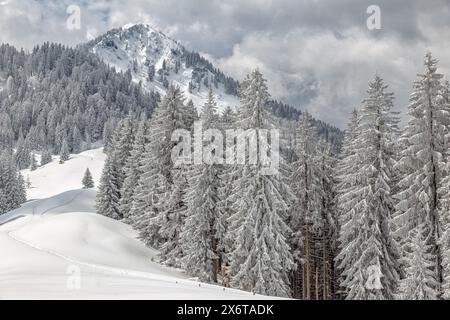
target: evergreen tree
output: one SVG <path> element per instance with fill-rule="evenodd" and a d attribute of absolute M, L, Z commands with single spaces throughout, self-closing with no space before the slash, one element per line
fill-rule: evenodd
<path fill-rule="evenodd" d="M 133 137 L 132 122 L 130 118 L 125 119 L 120 121 L 113 135 L 113 138 L 110 147 L 107 152 L 107 158 L 100 182 L 100 186 L 97 195 L 97 205 L 98 213 L 108 216 L 115 219 L 123 219 L 123 214 L 120 209 L 122 198 L 122 190 L 125 179 L 127 162 L 131 154 L 131 150 L 133 145 Z"/>
<path fill-rule="evenodd" d="M 82 178 L 83 189 L 89 189 L 94 188 L 94 182 L 90 171 L 89 168 L 87 168 L 84 175 L 83 180 Z"/>
<path fill-rule="evenodd" d="M 72 152 L 75 154 L 77 154 L 81 152 L 82 150 L 82 145 L 83 141 L 81 133 L 78 127 L 76 125 L 73 130 L 72 137 Z"/>
<path fill-rule="evenodd" d="M 142 163 L 141 170 L 143 172 L 140 178 L 135 192 L 133 196 L 133 203 L 130 215 L 132 216 L 133 226 L 139 231 L 140 237 L 145 243 L 151 246 L 158 246 L 165 241 L 159 233 L 160 226 L 157 218 L 160 213 L 166 212 L 167 209 L 165 200 L 170 197 L 171 187 L 173 179 L 172 174 L 173 163 L 171 157 L 172 151 L 177 142 L 171 141 L 172 133 L 178 129 L 190 129 L 186 127 L 186 110 L 183 102 L 184 98 L 179 87 L 170 86 L 166 95 L 152 115 L 149 125 L 145 150 L 141 162 Z"/>
<path fill-rule="evenodd" d="M 37 169 L 38 165 L 35 154 L 33 153 L 32 152 L 31 158 L 31 162 L 30 169 L 31 171 L 35 171 Z"/>
<path fill-rule="evenodd" d="M 438 206 L 441 199 L 438 191 L 445 177 L 444 156 L 447 150 L 446 134 L 448 135 L 450 107 L 445 98 L 445 89 L 441 83 L 442 75 L 437 72 L 437 61 L 428 53 L 425 58 L 425 72 L 420 74 L 414 84 L 414 90 L 410 98 L 409 113 L 409 121 L 402 135 L 401 142 L 403 148 L 397 169 L 400 173 L 398 200 L 395 220 L 396 234 L 401 241 L 403 252 L 407 252 L 412 242 L 417 241 L 417 234 L 422 233 L 426 243 L 420 247 L 431 250 L 425 254 L 433 256 L 428 260 L 435 262 L 431 273 L 426 273 L 425 276 L 431 276 L 425 281 L 439 294 L 443 280 L 441 238 L 442 226 L 441 228 Z M 405 258 L 404 263 L 407 269 L 413 262 Z M 414 230 L 419 227 L 426 230 Z"/>
<path fill-rule="evenodd" d="M 183 245 L 183 264 L 190 274 L 198 277 L 200 281 L 209 282 L 217 282 L 217 273 L 219 269 L 218 261 L 216 225 L 220 218 L 218 207 L 219 170 L 218 164 L 211 161 L 206 160 L 206 156 L 211 159 L 215 156 L 212 149 L 211 154 L 203 154 L 203 163 L 198 165 L 191 169 L 188 180 L 189 186 L 186 196 L 187 208 L 186 219 L 181 236 L 181 242 Z M 208 99 L 202 110 L 202 124 L 204 130 L 216 128 L 217 120 L 217 109 L 215 100 L 212 92 L 210 89 Z M 207 141 L 208 145 L 213 141 Z"/>
<path fill-rule="evenodd" d="M 117 158 L 117 153 L 112 152 L 108 157 L 105 163 L 102 173 L 100 181 L 99 188 L 96 199 L 96 205 L 97 213 L 114 219 L 118 220 L 122 218 L 120 211 L 119 205 L 120 197 L 120 187 L 117 178 L 119 175 L 118 171 Z"/>
<path fill-rule="evenodd" d="M 438 298 L 439 292 L 435 289 L 439 287 L 439 285 L 435 279 L 435 266 L 434 257 L 431 253 L 433 250 L 432 246 L 428 244 L 426 238 L 429 232 L 429 227 L 422 224 L 414 228 L 410 234 L 411 240 L 408 244 L 405 253 L 406 259 L 409 263 L 405 271 L 405 277 L 401 280 L 399 288 L 399 293 L 398 297 L 403 300 L 434 300 Z"/>
<path fill-rule="evenodd" d="M 14 159 L 10 151 L 6 150 L 0 153 L 0 210 L 1 208 L 0 214 L 13 210 L 21 206 L 26 200 L 26 194 L 24 181 L 22 175 L 17 171 Z"/>
<path fill-rule="evenodd" d="M 41 155 L 41 158 L 40 165 L 43 166 L 51 162 L 52 162 L 52 155 L 49 149 L 44 149 L 44 150 Z"/>
<path fill-rule="evenodd" d="M 132 223 L 130 215 L 131 207 L 132 209 L 133 196 L 140 177 L 143 173 L 141 169 L 142 165 L 141 161 L 145 150 L 146 138 L 147 124 L 147 120 L 141 120 L 140 122 L 134 138 L 134 142 L 125 166 L 124 173 L 125 177 L 121 192 L 120 209 L 125 221 Z"/>
<path fill-rule="evenodd" d="M 290 296 L 289 281 L 289 274 L 294 265 L 293 257 L 291 253 L 287 238 L 291 231 L 286 223 L 288 206 L 287 195 L 291 193 L 280 170 L 279 174 L 265 175 L 261 174 L 261 162 L 255 165 L 246 161 L 244 165 L 238 166 L 239 175 L 234 185 L 234 213 L 230 220 L 230 230 L 235 238 L 234 249 L 231 255 L 231 266 L 232 284 L 239 288 L 266 295 L 283 296 Z M 238 124 L 241 129 L 272 129 L 271 117 L 266 107 L 266 103 L 269 97 L 265 81 L 260 71 L 255 71 L 244 80 L 241 96 L 241 106 Z"/>
<path fill-rule="evenodd" d="M 160 254 L 161 262 L 167 265 L 180 268 L 184 267 L 182 259 L 184 255 L 185 241 L 182 237 L 181 231 L 184 226 L 186 216 L 188 215 L 187 208 L 186 191 L 188 187 L 188 182 L 187 178 L 189 173 L 187 166 L 181 166 L 181 167 L 173 169 L 172 173 L 174 177 L 173 185 L 166 201 L 165 210 L 160 213 L 155 219 L 158 226 L 160 226 L 159 232 L 164 241 L 160 248 Z M 195 269 L 187 269 L 191 275 L 195 275 Z"/>
<path fill-rule="evenodd" d="M 292 205 L 292 210 L 290 222 L 293 232 L 292 243 L 293 252 L 298 267 L 294 275 L 295 283 L 301 281 L 302 289 L 294 285 L 294 296 L 305 299 L 320 298 L 324 297 L 329 298 L 331 291 L 329 259 L 324 259 L 330 244 L 325 242 L 329 240 L 330 222 L 329 211 L 331 210 L 329 201 L 330 191 L 325 188 L 330 184 L 329 160 L 318 147 L 317 137 L 312 127 L 309 114 L 304 112 L 297 136 L 297 142 L 295 148 L 296 160 L 291 165 L 291 187 L 296 197 Z M 326 283 L 327 288 L 320 288 L 316 283 Z"/>
<path fill-rule="evenodd" d="M 6 113 L 1 112 L 0 115 L 0 149 L 10 149 L 13 147 L 14 139 L 14 132 L 12 128 L 12 124 L 10 116 Z"/>
<path fill-rule="evenodd" d="M 447 175 L 443 180 L 442 184 L 439 190 L 439 195 L 441 199 L 439 206 L 439 212 L 440 222 L 442 230 L 442 234 L 440 240 L 442 259 L 443 278 L 442 291 L 442 298 L 446 299 L 450 299 L 450 175 Z M 449 165 L 447 162 L 447 172 L 449 172 Z"/>
<path fill-rule="evenodd" d="M 397 131 L 397 115 L 391 111 L 393 98 L 391 93 L 385 92 L 386 87 L 381 79 L 377 76 L 369 85 L 368 96 L 363 102 L 363 107 L 360 112 L 356 132 L 355 140 L 349 142 L 355 156 L 356 165 L 352 166 L 353 172 L 347 172 L 348 178 L 354 179 L 351 187 L 341 196 L 339 205 L 343 213 L 339 238 L 338 268 L 342 270 L 341 277 L 341 286 L 346 289 L 347 299 L 393 299 L 398 282 L 398 268 L 396 244 L 391 234 L 391 221 L 394 210 L 394 204 L 393 195 L 391 191 L 393 186 L 393 170 L 395 163 L 395 156 L 393 144 Z M 344 163 L 348 163 L 348 159 L 344 159 Z"/>
<path fill-rule="evenodd" d="M 5 213 L 9 211 L 8 200 L 8 199 L 3 190 L 0 187 L 0 214 L 1 214 Z"/>
<path fill-rule="evenodd" d="M 17 140 L 16 148 L 15 159 L 17 167 L 21 170 L 29 168 L 31 164 L 31 152 L 29 148 L 29 146 L 27 142 L 23 137 L 22 132 L 20 132 L 18 142 Z"/>
<path fill-rule="evenodd" d="M 65 138 L 62 143 L 62 144 L 59 156 L 60 156 L 59 161 L 60 164 L 62 164 L 66 161 L 69 160 L 70 154 L 69 155 L 69 150 L 68 146 L 67 141 Z"/>

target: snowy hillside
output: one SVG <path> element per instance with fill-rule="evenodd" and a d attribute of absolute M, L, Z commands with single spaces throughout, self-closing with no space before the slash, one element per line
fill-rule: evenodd
<path fill-rule="evenodd" d="M 237 90 L 237 82 L 225 76 L 197 54 L 188 52 L 182 45 L 146 24 L 129 24 L 119 29 L 115 29 L 96 39 L 88 44 L 89 49 L 102 58 L 105 62 L 118 71 L 125 72 L 130 69 L 134 81 L 143 85 L 148 90 L 152 90 L 164 95 L 168 84 L 172 83 L 180 86 L 183 90 L 187 99 L 192 99 L 196 107 L 200 108 L 206 101 L 209 85 L 213 88 L 220 110 L 228 106 L 234 107 L 238 105 Z"/>
<path fill-rule="evenodd" d="M 31 182 L 31 188 L 27 189 L 27 199 L 44 199 L 70 190 L 82 188 L 81 180 L 86 169 L 89 168 L 93 176 L 95 186 L 97 186 L 101 175 L 101 172 L 106 156 L 100 148 L 79 153 L 81 154 L 71 155 L 70 160 L 63 164 L 58 164 L 58 157 L 54 156 L 53 162 L 38 168 L 34 172 L 27 169 L 22 171 L 23 177 Z"/>
<path fill-rule="evenodd" d="M 163 266 L 153 261 L 158 251 L 145 247 L 136 237 L 135 232 L 129 225 L 95 214 L 95 190 L 80 190 L 80 183 L 84 170 L 89 166 L 97 184 L 104 158 L 101 148 L 70 156 L 70 160 L 61 165 L 56 159 L 51 163 L 32 172 L 22 171 L 30 177 L 33 187 L 29 192 L 29 196 L 39 200 L 28 201 L 20 208 L 0 216 L 0 246 L 4 254 L 0 262 L 0 298 L 7 299 L 78 299 L 104 298 L 111 299 L 243 299 L 264 298 L 250 293 L 197 283 L 189 280 L 183 272 Z"/>

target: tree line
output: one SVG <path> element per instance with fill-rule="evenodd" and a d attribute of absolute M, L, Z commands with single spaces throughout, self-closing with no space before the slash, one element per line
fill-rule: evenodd
<path fill-rule="evenodd" d="M 204 128 L 230 129 L 275 128 L 278 123 L 268 108 L 269 95 L 265 80 L 259 71 L 252 72 L 241 84 L 241 104 L 236 113 L 230 108 L 218 115 L 212 91 L 199 116 L 191 102 L 186 103 L 179 88 L 171 86 L 149 120 L 130 117 L 120 122 L 114 134 L 102 176 L 97 202 L 98 213 L 132 224 L 146 244 L 160 250 L 160 262 L 171 266 L 184 268 L 187 273 L 205 282 L 230 284 L 234 287 L 260 294 L 308 299 L 429 299 L 448 298 L 450 285 L 450 245 L 448 140 L 450 112 L 450 86 L 437 71 L 437 61 L 428 53 L 425 58 L 425 71 L 415 80 L 408 110 L 408 124 L 403 128 L 399 128 L 399 114 L 393 110 L 394 97 L 383 80 L 378 75 L 370 82 L 365 99 L 351 115 L 340 154 L 336 155 L 330 143 L 320 138 L 307 112 L 283 138 L 280 171 L 275 175 L 261 175 L 258 165 L 249 164 L 229 166 L 213 164 L 173 165 L 170 152 L 179 141 L 171 141 L 172 131 L 183 128 L 191 131 L 194 121 L 201 121 Z"/>

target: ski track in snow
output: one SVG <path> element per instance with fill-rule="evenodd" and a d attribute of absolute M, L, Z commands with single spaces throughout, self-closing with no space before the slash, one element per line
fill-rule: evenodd
<path fill-rule="evenodd" d="M 125 276 L 130 276 L 143 278 L 155 280 L 160 281 L 174 281 L 170 278 L 163 279 L 159 276 L 157 279 L 153 274 L 132 270 L 122 269 L 118 268 L 95 264 L 84 262 L 60 253 L 53 250 L 47 249 L 20 238 L 16 234 L 15 236 L 13 231 L 6 233 L 10 238 L 31 248 L 57 257 L 74 264 L 76 264 L 98 270 L 105 271 L 110 273 L 117 274 Z M 62 204 L 47 209 L 37 215 L 41 216 L 53 210 L 64 207 L 74 202 L 85 190 L 80 190 L 68 201 Z M 32 215 L 35 216 L 35 206 L 33 206 L 32 211 Z M 18 216 L 13 218 L 14 220 L 25 216 L 24 215 L 22 216 Z M 3 222 L 3 224 L 12 221 L 10 220 Z"/>
<path fill-rule="evenodd" d="M 173 282 L 173 279 L 168 277 L 164 278 L 160 276 L 156 277 L 154 274 L 148 273 L 132 270 L 123 269 L 101 265 L 84 262 L 68 256 L 64 255 L 53 250 L 47 249 L 42 247 L 20 238 L 11 231 L 6 234 L 11 238 L 16 241 L 33 249 L 56 257 L 64 260 L 73 264 L 76 264 L 80 266 L 84 266 L 89 268 L 106 272 L 123 276 L 128 276 L 149 279 L 157 281 L 164 282 L 168 281 Z"/>

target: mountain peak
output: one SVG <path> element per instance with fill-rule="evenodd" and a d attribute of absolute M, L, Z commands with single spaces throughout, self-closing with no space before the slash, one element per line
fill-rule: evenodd
<path fill-rule="evenodd" d="M 178 42 L 172 39 L 159 29 L 158 28 L 147 23 L 130 23 L 123 25 L 119 30 L 124 31 L 122 32 L 130 31 L 140 33 L 154 33 L 158 34 L 175 42 Z"/>
<path fill-rule="evenodd" d="M 87 44 L 89 50 L 98 55 L 109 65 L 122 72 L 130 71 L 134 82 L 141 83 L 144 89 L 157 92 L 164 96 L 169 83 L 177 85 L 183 90 L 186 98 L 191 99 L 196 107 L 201 107 L 206 101 L 210 87 L 214 92 L 220 109 L 230 106 L 235 107 L 238 103 L 237 93 L 238 83 L 234 80 L 226 76 L 205 59 L 197 53 L 186 50 L 184 46 L 149 24 L 143 23 L 131 23 L 110 31 Z"/>

